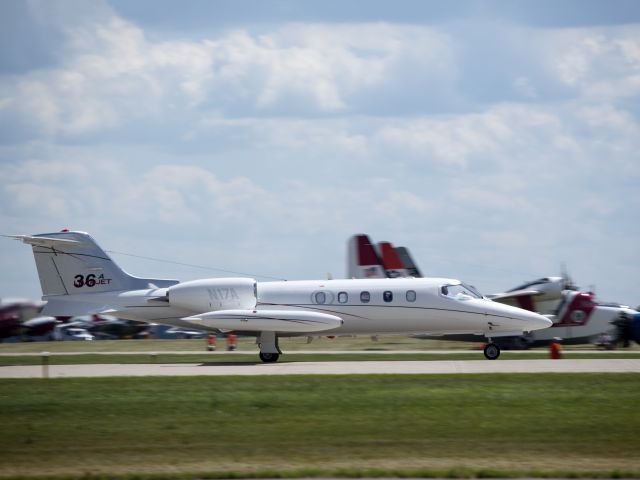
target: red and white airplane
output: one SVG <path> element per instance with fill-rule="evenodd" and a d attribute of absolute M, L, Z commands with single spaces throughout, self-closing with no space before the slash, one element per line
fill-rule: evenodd
<path fill-rule="evenodd" d="M 331 335 L 344 334 L 407 334 L 425 332 L 436 334 L 481 334 L 490 339 L 517 335 L 548 327 L 552 322 L 539 314 L 488 300 L 458 280 L 442 278 L 362 279 L 258 282 L 252 278 L 211 278 L 184 282 L 134 277 L 123 271 L 87 233 L 63 230 L 55 233 L 13 236 L 32 247 L 46 305 L 42 313 L 55 316 L 72 316 L 92 314 L 104 314 L 129 319 L 214 331 L 234 331 L 256 336 L 262 362 L 275 362 L 281 353 L 278 344 L 278 336 L 307 336 L 311 333 L 324 332 Z M 485 350 L 485 357 L 495 360 L 500 354 L 500 348 L 491 341 Z"/>
<path fill-rule="evenodd" d="M 594 292 L 578 290 L 565 273 L 562 277 L 545 277 L 514 288 L 506 292 L 489 296 L 495 301 L 537 312 L 552 319 L 554 325 L 546 331 L 512 339 L 513 346 L 522 347 L 547 344 L 556 338 L 561 338 L 564 344 L 575 344 L 594 343 L 599 335 L 611 333 L 615 337 L 616 323 L 622 315 L 631 319 L 638 315 L 638 311 L 620 304 L 597 302 Z"/>
<path fill-rule="evenodd" d="M 44 305 L 42 301 L 18 300 L 5 300 L 0 305 L 0 341 L 12 337 L 33 337 L 45 335 L 51 332 L 58 322 L 54 317 L 40 317 L 39 315 Z"/>
<path fill-rule="evenodd" d="M 564 344 L 593 343 L 598 336 L 616 328 L 613 323 L 623 314 L 631 318 L 637 318 L 638 312 L 624 305 L 597 302 L 592 292 L 579 291 L 566 274 L 560 277 L 548 277 L 529 282 L 503 293 L 487 296 L 493 301 L 510 305 L 547 316 L 553 323 L 550 329 L 533 331 L 528 334 L 511 337 L 502 337 L 495 342 L 503 347 L 522 348 L 549 343 L 556 338 L 561 338 Z M 377 249 L 367 235 L 359 234 L 349 238 L 348 261 L 348 274 L 356 279 L 366 267 L 365 271 L 376 272 L 379 276 L 395 277 L 420 276 L 410 255 L 400 265 L 394 260 L 384 260 L 392 257 L 388 252 L 390 248 L 388 242 L 379 243 Z M 437 338 L 466 341 L 479 341 L 478 335 L 444 335 Z M 363 258 L 368 259 L 365 267 L 361 263 Z M 419 337 L 436 337 L 429 334 L 424 334 Z"/>

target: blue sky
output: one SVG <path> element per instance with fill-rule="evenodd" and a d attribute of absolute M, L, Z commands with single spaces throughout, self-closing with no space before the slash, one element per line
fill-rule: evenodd
<path fill-rule="evenodd" d="M 214 268 L 290 280 L 344 276 L 347 237 L 358 232 L 409 247 L 424 274 L 464 279 L 486 293 L 500 292 L 532 278 L 559 274 L 564 263 L 578 285 L 594 288 L 600 299 L 638 305 L 640 210 L 640 3 L 635 1 L 241 1 L 43 1 L 3 0 L 0 11 L 0 234 L 40 233 L 67 228 L 88 231 L 132 274 L 189 279 L 223 275 Z M 39 297 L 39 287 L 30 249 L 14 241 L 0 238 L 0 297 Z M 124 253 L 213 268 L 209 270 L 135 258 Z"/>

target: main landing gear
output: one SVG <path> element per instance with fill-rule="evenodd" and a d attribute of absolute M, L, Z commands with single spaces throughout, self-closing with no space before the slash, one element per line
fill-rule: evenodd
<path fill-rule="evenodd" d="M 277 362 L 281 353 L 278 344 L 278 339 L 275 332 L 261 332 L 257 338 L 257 342 L 259 345 L 260 350 L 259 357 L 263 363 L 273 363 Z"/>
<path fill-rule="evenodd" d="M 259 358 L 265 363 L 273 363 L 277 362 L 279 358 L 279 354 L 277 353 L 266 353 L 260 352 L 259 354 Z"/>
<path fill-rule="evenodd" d="M 484 353 L 485 357 L 489 360 L 496 360 L 500 355 L 500 349 L 498 345 L 494 343 L 488 343 L 484 348 Z"/>

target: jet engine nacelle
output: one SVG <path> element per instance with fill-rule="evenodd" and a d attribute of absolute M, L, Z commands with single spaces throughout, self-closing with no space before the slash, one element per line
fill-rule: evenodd
<path fill-rule="evenodd" d="M 218 279 L 208 279 L 189 281 L 172 286 L 167 289 L 169 304 L 173 307 L 177 307 L 198 312 L 208 312 L 217 310 L 240 309 L 253 309 L 256 305 L 256 280 L 249 278 L 222 278 Z"/>

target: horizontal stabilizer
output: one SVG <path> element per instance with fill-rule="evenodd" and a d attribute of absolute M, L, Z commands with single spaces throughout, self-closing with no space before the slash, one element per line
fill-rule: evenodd
<path fill-rule="evenodd" d="M 238 310 L 226 310 L 214 311 L 188 317 L 183 319 L 194 324 L 199 323 L 206 327 L 228 330 L 251 331 L 267 331 L 293 333 L 308 333 L 329 330 L 340 327 L 343 320 L 334 315 L 317 312 L 290 310 Z"/>
<path fill-rule="evenodd" d="M 80 244 L 81 242 L 76 240 L 66 239 L 47 237 L 43 237 L 24 235 L 12 235 L 9 237 L 17 240 L 21 240 L 23 243 L 28 244 L 35 246 L 51 247 L 71 245 L 76 244 Z"/>

